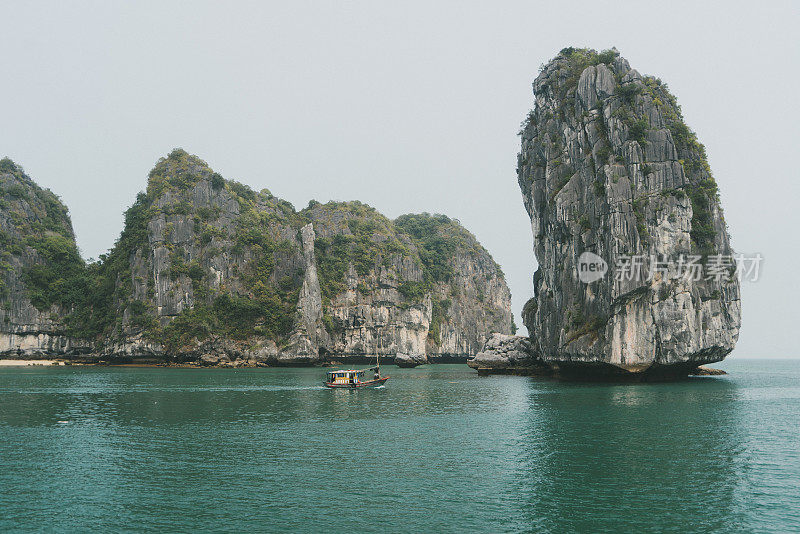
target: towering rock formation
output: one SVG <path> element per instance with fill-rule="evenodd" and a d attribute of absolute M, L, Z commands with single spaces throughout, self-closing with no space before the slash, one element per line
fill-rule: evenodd
<path fill-rule="evenodd" d="M 390 358 L 400 352 L 416 363 L 474 356 L 491 332 L 511 331 L 510 295 L 501 271 L 486 250 L 458 222 L 440 215 L 406 215 L 393 222 L 360 202 L 318 204 L 314 201 L 302 212 L 265 190 L 256 193 L 245 185 L 224 179 L 199 158 L 177 149 L 159 161 L 149 176 L 147 189 L 126 212 L 123 232 L 111 251 L 87 267 L 78 255 L 66 210 L 52 193 L 39 189 L 12 163 L 3 159 L 0 177 L 0 228 L 5 261 L 0 349 L 7 353 L 23 351 L 34 357 L 92 351 L 96 357 L 118 361 L 139 358 L 212 364 L 232 362 L 270 365 L 311 364 L 331 360 L 371 360 L 377 351 Z"/>
<path fill-rule="evenodd" d="M 322 285 L 326 324 L 331 334 L 332 344 L 325 349 L 336 355 L 369 357 L 377 351 L 386 355 L 403 354 L 417 362 L 425 361 L 426 356 L 434 361 L 461 360 L 478 352 L 492 331 L 510 332 L 513 322 L 510 309 L 510 294 L 500 268 L 475 238 L 455 221 L 441 215 L 405 215 L 392 222 L 359 201 L 346 203 L 311 204 L 303 213 L 312 222 L 317 233 L 317 254 Z"/>
<path fill-rule="evenodd" d="M 126 213 L 126 223 L 121 237 L 104 262 L 105 276 L 115 281 L 112 311 L 115 322 L 106 326 L 102 351 L 111 356 L 139 356 L 144 354 L 188 360 L 201 359 L 209 363 L 240 359 L 256 361 L 311 363 L 318 359 L 317 347 L 322 330 L 319 290 L 313 270 L 313 229 L 307 226 L 290 204 L 264 191 L 257 193 L 239 183 L 224 180 L 199 159 L 176 149 L 150 172 L 147 189 Z"/>
<path fill-rule="evenodd" d="M 614 50 L 604 52 L 567 48 L 546 65 L 534 82 L 535 107 L 521 129 L 522 146 L 518 159 L 518 180 L 531 221 L 538 267 L 534 277 L 535 297 L 528 302 L 523 313 L 536 358 L 563 374 L 639 373 L 679 375 L 698 365 L 721 360 L 734 348 L 740 323 L 739 285 L 728 262 L 732 253 L 714 179 L 707 162 L 704 148 L 684 122 L 677 102 L 660 79 L 640 75 Z M 594 282 L 586 262 L 593 262 L 601 270 L 605 263 L 609 271 Z M 693 261 L 707 267 L 699 279 L 694 279 L 695 270 L 684 268 Z"/>
<path fill-rule="evenodd" d="M 66 208 L 55 194 L 36 185 L 21 168 L 6 158 L 0 161 L 0 289 L 0 354 L 9 357 L 40 357 L 47 354 L 79 352 L 89 350 L 88 344 L 78 341 L 69 335 L 72 329 L 65 320 L 74 302 L 75 293 L 81 291 L 85 266 L 76 247 L 72 226 Z"/>
<path fill-rule="evenodd" d="M 501 272 L 486 251 L 458 223 L 442 216 L 403 216 L 395 223 L 359 202 L 321 204 L 313 202 L 302 212 L 264 190 L 258 194 L 241 184 L 224 180 L 199 159 L 178 149 L 161 161 L 150 174 L 147 191 L 129 211 L 125 232 L 107 262 L 114 266 L 117 256 L 131 259 L 115 272 L 117 321 L 110 336 L 118 342 L 103 349 L 113 355 L 150 355 L 208 362 L 244 360 L 274 364 L 305 364 L 323 361 L 373 358 L 376 351 L 391 357 L 398 351 L 424 358 L 466 357 L 477 353 L 489 332 L 511 330 L 510 295 Z M 128 244 L 127 234 L 140 236 Z"/>

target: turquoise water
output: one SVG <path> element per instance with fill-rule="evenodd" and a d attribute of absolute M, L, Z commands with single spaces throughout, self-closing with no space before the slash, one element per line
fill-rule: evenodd
<path fill-rule="evenodd" d="M 479 377 L 464 365 L 428 366 L 411 370 L 387 367 L 392 377 L 382 390 L 332 391 L 320 387 L 325 369 L 0 368 L 0 531 L 29 530 L 87 531 L 148 530 L 280 531 L 505 532 L 541 531 L 778 532 L 800 531 L 800 361 L 733 360 L 722 365 L 732 374 L 669 384 L 611 385 L 566 384 L 519 377 Z"/>

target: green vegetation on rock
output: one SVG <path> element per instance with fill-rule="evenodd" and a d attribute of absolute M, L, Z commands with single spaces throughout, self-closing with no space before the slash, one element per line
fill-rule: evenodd
<path fill-rule="evenodd" d="M 395 256 L 405 256 L 411 253 L 408 248 L 401 240 L 392 222 L 373 208 L 358 201 L 350 202 L 331 202 L 324 204 L 314 203 L 300 213 L 307 220 L 313 221 L 318 230 L 318 235 L 315 242 L 315 253 L 320 284 L 324 298 L 329 301 L 346 290 L 345 279 L 351 264 L 359 276 L 366 276 L 382 265 L 389 265 Z"/>
<path fill-rule="evenodd" d="M 293 310 L 287 310 L 279 300 L 256 299 L 227 294 L 221 294 L 215 298 L 212 304 L 199 304 L 175 317 L 164 329 L 159 338 L 170 353 L 177 353 L 183 348 L 196 341 L 207 340 L 211 335 L 238 340 L 243 340 L 254 334 L 265 336 L 272 339 L 280 339 L 289 333 L 294 323 Z"/>
<path fill-rule="evenodd" d="M 313 221 L 317 232 L 315 251 L 319 280 L 325 303 L 331 302 L 346 291 L 346 277 L 351 266 L 359 278 L 377 277 L 380 268 L 400 264 L 407 258 L 422 268 L 421 279 L 397 279 L 397 290 L 409 304 L 421 304 L 428 296 L 431 300 L 432 314 L 429 330 L 429 338 L 436 343 L 440 343 L 440 326 L 445 320 L 452 301 L 448 295 L 454 274 L 454 259 L 460 254 L 476 260 L 481 254 L 490 257 L 473 236 L 456 221 L 443 215 L 419 214 L 402 215 L 392 222 L 370 207 L 358 202 L 331 202 L 324 205 L 313 201 L 301 214 L 308 220 Z M 369 288 L 361 281 L 356 289 L 362 296 L 370 293 Z M 334 321 L 329 317 L 325 326 L 330 333 L 335 331 Z M 499 277 L 503 276 L 499 266 L 492 263 Z"/>
<path fill-rule="evenodd" d="M 662 113 L 687 178 L 688 184 L 685 188 L 691 202 L 693 211 L 692 220 L 691 239 L 698 252 L 704 254 L 713 253 L 716 230 L 713 225 L 713 205 L 719 206 L 718 190 L 709 165 L 705 148 L 696 135 L 686 124 L 676 98 L 670 92 L 668 86 L 659 79 L 647 76 L 643 81 L 643 90 Z"/>
<path fill-rule="evenodd" d="M 617 51 L 612 49 L 606 50 L 599 53 L 594 50 L 583 48 L 566 47 L 560 51 L 559 56 L 567 60 L 564 69 L 565 81 L 559 86 L 560 96 L 562 99 L 568 95 L 573 94 L 581 74 L 587 67 L 602 64 L 610 65 L 615 59 L 619 55 Z"/>
<path fill-rule="evenodd" d="M 451 300 L 434 291 L 436 283 L 448 284 L 454 276 L 454 266 L 451 260 L 458 254 L 465 254 L 475 259 L 485 251 L 478 243 L 474 236 L 455 220 L 443 215 L 423 213 L 406 215 L 396 218 L 395 223 L 399 230 L 409 236 L 416 246 L 423 269 L 423 279 L 419 282 L 406 282 L 398 289 L 408 298 L 418 299 L 425 294 L 431 294 L 432 314 L 428 337 L 436 343 L 440 342 L 440 328 L 452 303 Z M 503 274 L 499 266 L 494 263 L 497 274 L 502 278 Z"/>
<path fill-rule="evenodd" d="M 184 257 L 184 245 L 172 251 L 169 275 L 175 280 L 189 278 L 193 291 L 194 306 L 181 312 L 163 328 L 151 323 L 143 331 L 146 337 L 163 341 L 170 352 L 175 352 L 194 341 L 203 341 L 213 334 L 238 340 L 254 334 L 280 339 L 290 334 L 295 318 L 294 313 L 304 271 L 296 266 L 277 269 L 278 264 L 292 263 L 298 247 L 279 233 L 281 228 L 298 228 L 303 224 L 290 203 L 275 198 L 267 191 L 259 193 L 236 181 L 226 181 L 199 159 L 177 149 L 158 164 L 151 175 L 146 199 L 151 205 L 149 216 L 157 215 L 152 207 L 159 195 L 169 192 L 174 196 L 206 179 L 214 192 L 230 195 L 240 208 L 235 223 L 235 233 L 231 236 L 216 223 L 221 211 L 220 206 L 201 206 L 196 208 L 187 201 L 179 202 L 188 205 L 184 213 L 194 220 L 195 246 L 199 247 L 199 255 L 190 261 Z M 230 254 L 241 260 L 237 271 L 241 289 L 221 288 L 213 293 L 209 291 L 207 262 L 220 252 L 213 246 L 217 243 L 226 245 Z M 147 243 L 146 225 L 139 242 Z"/>
<path fill-rule="evenodd" d="M 670 134 L 687 179 L 685 189 L 693 210 L 690 235 L 693 247 L 698 253 L 707 254 L 714 251 L 714 209 L 719 209 L 717 188 L 708 163 L 705 149 L 693 131 L 686 125 L 676 98 L 671 94 L 667 85 L 657 78 L 649 76 L 635 77 L 624 82 L 620 72 L 615 72 L 615 83 L 610 108 L 612 117 L 620 120 L 624 126 L 629 140 L 635 141 L 644 149 L 652 126 L 648 116 L 642 114 L 644 110 L 655 106 L 660 112 L 666 127 Z M 608 140 L 608 125 L 602 109 L 608 103 L 599 99 L 595 107 L 600 113 L 584 112 L 580 117 L 575 111 L 575 94 L 580 76 L 587 67 L 604 64 L 615 70 L 614 62 L 618 56 L 616 50 L 595 51 L 590 49 L 569 47 L 561 50 L 548 67 L 548 76 L 554 82 L 537 86 L 540 92 L 549 86 L 560 103 L 556 115 L 549 110 L 538 113 L 534 110 L 530 112 L 521 133 L 538 124 L 556 126 L 552 121 L 578 120 L 593 123 L 602 140 L 594 149 L 596 157 L 595 175 L 611 160 L 625 164 L 624 154 L 615 152 Z M 552 206 L 555 198 L 568 181 L 559 169 L 565 163 L 559 156 L 543 162 L 539 166 L 546 167 L 553 176 L 549 197 Z M 560 137 L 548 135 L 547 142 L 553 143 L 554 151 L 559 152 Z M 642 171 L 646 175 L 653 171 L 646 161 L 642 163 Z M 597 187 L 597 196 L 601 196 Z"/>
<path fill-rule="evenodd" d="M 730 244 L 705 149 L 685 122 L 675 98 L 660 80 L 639 74 L 622 56 L 608 54 L 609 62 L 601 65 L 594 50 L 568 48 L 543 67 L 533 83 L 535 106 L 522 130 L 518 167 L 518 181 L 534 233 L 537 268 L 533 278 L 535 299 L 526 304 L 522 317 L 542 360 L 590 366 L 600 362 L 612 365 L 630 366 L 634 362 L 668 364 L 721 359 L 734 347 L 739 327 L 739 296 L 737 280 L 680 280 L 655 272 L 659 264 L 645 265 L 652 277 L 600 278 L 589 285 L 575 275 L 582 253 L 592 251 L 612 266 L 632 257 L 658 257 L 670 262 L 681 255 L 731 254 Z M 714 324 L 687 325 L 684 314 L 670 315 L 661 312 L 676 306 L 693 316 L 715 316 Z M 623 335 L 604 337 L 608 321 L 614 322 L 614 333 L 636 331 L 634 341 Z M 642 317 L 659 316 L 653 328 L 643 322 Z M 719 303 L 703 304 L 709 295 L 719 295 Z M 719 337 L 708 337 L 708 327 Z"/>
<path fill-rule="evenodd" d="M 87 280 L 86 266 L 79 254 L 75 242 L 67 208 L 54 193 L 37 185 L 25 174 L 23 169 L 8 158 L 3 158 L 0 162 L 0 206 L 4 215 L 0 225 L 0 245 L 2 249 L 2 279 L 11 269 L 9 262 L 13 256 L 16 262 L 22 265 L 21 278 L 25 285 L 31 303 L 43 313 L 55 304 L 65 310 L 83 305 Z M 9 291 L 4 278 L 0 287 L 0 296 L 7 297 Z"/>
<path fill-rule="evenodd" d="M 420 320 L 418 311 L 408 309 L 431 302 L 430 340 L 438 344 L 445 327 L 449 335 L 454 327 L 449 312 L 459 289 L 453 272 L 471 261 L 486 271 L 486 281 L 502 274 L 489 255 L 458 222 L 441 215 L 406 215 L 393 222 L 361 202 L 311 202 L 302 212 L 265 190 L 257 192 L 242 183 L 226 180 L 198 158 L 178 148 L 158 161 L 149 175 L 147 187 L 125 212 L 124 228 L 111 250 L 87 266 L 78 253 L 67 211 L 54 194 L 35 186 L 11 160 L 0 159 L 0 298 L 28 298 L 47 322 L 47 333 L 83 340 L 97 353 L 125 356 L 140 350 L 180 358 L 195 358 L 221 350 L 239 352 L 258 346 L 264 358 L 264 340 L 272 340 L 280 353 L 300 354 L 331 349 L 317 344 L 325 339 L 324 330 L 343 340 L 348 331 L 363 325 L 363 315 L 354 316 L 347 284 L 351 282 L 360 306 L 380 306 L 413 322 Z M 475 314 L 476 321 L 488 316 L 506 318 L 492 311 Z M 479 288 L 477 301 L 483 302 L 483 290 Z M 461 343 L 471 348 L 477 340 Z M 304 227 L 312 222 L 314 234 Z M 384 291 L 396 287 L 398 294 Z"/>

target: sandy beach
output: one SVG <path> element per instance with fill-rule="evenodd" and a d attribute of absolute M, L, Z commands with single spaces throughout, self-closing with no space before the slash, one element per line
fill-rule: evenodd
<path fill-rule="evenodd" d="M 43 366 L 60 365 L 64 365 L 64 362 L 53 360 L 28 360 L 6 359 L 0 359 L 0 367 L 11 366 Z"/>

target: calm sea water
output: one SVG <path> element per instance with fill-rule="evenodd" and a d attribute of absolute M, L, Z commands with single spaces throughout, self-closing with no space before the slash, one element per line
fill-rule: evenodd
<path fill-rule="evenodd" d="M 88 531 L 149 530 L 280 531 L 505 532 L 544 531 L 775 532 L 800 530 L 800 361 L 733 360 L 722 365 L 732 374 L 669 384 L 610 385 L 566 384 L 519 377 L 479 377 L 464 365 L 445 365 L 406 370 L 387 367 L 392 377 L 382 390 L 332 391 L 320 387 L 325 369 L 0 368 L 0 531 L 29 530 Z"/>

